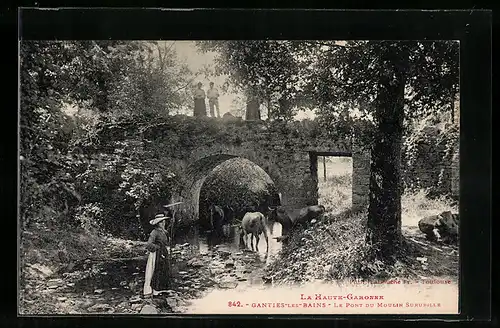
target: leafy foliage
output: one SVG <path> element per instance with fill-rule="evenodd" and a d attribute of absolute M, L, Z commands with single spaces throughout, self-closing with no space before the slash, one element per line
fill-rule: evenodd
<path fill-rule="evenodd" d="M 139 148 L 142 138 L 139 134 L 124 140 L 101 138 L 103 130 L 107 130 L 110 124 L 138 118 L 150 120 L 167 115 L 169 111 L 182 105 L 187 94 L 188 69 L 177 62 L 174 51 L 168 45 L 154 42 L 104 41 L 23 41 L 20 49 L 21 63 L 21 217 L 23 224 L 28 225 L 37 221 L 46 223 L 79 225 L 92 230 L 116 231 L 116 221 L 137 222 L 135 218 L 139 207 L 173 183 L 174 173 L 163 163 L 159 164 Z"/>
<path fill-rule="evenodd" d="M 295 59 L 291 43 L 287 41 L 260 40 L 256 41 L 201 41 L 196 43 L 202 51 L 217 51 L 219 55 L 214 75 L 229 75 L 229 82 L 237 89 L 244 91 L 247 97 L 255 97 L 261 101 L 266 101 L 270 108 L 269 117 L 274 118 L 291 119 L 295 110 L 294 105 L 300 98 L 300 88 L 301 82 L 299 73 L 302 67 L 301 63 Z"/>
<path fill-rule="evenodd" d="M 219 72 L 231 73 L 231 82 L 240 87 L 249 86 L 254 94 L 270 103 L 272 94 L 278 93 L 279 110 L 275 116 L 286 119 L 293 117 L 294 108 L 301 104 L 317 107 L 320 124 L 327 130 L 335 130 L 334 135 L 355 136 L 359 145 L 370 150 L 372 157 L 371 164 L 369 220 L 368 240 L 378 244 L 378 254 L 388 259 L 401 242 L 401 158 L 401 147 L 405 128 L 410 127 L 413 119 L 419 119 L 442 110 L 450 110 L 458 88 L 458 43 L 451 41 L 428 42 L 408 41 L 329 41 L 233 41 L 199 42 L 201 50 L 214 50 L 219 52 Z"/>
<path fill-rule="evenodd" d="M 412 132 L 405 140 L 403 146 L 403 160 L 402 164 L 405 170 L 404 179 L 405 189 L 414 191 L 422 189 L 427 190 L 427 195 L 432 196 L 443 195 L 450 196 L 452 179 L 451 174 L 451 163 L 459 143 L 459 130 L 457 125 L 443 122 L 437 123 L 431 117 L 424 121 L 428 123 L 423 127 L 417 127 L 411 130 Z"/>

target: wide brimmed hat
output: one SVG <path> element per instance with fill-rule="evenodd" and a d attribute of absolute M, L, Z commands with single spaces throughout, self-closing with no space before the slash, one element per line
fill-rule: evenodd
<path fill-rule="evenodd" d="M 171 218 L 167 216 L 166 216 L 163 214 L 157 214 L 154 219 L 149 221 L 151 225 L 155 225 L 162 221 Z"/>

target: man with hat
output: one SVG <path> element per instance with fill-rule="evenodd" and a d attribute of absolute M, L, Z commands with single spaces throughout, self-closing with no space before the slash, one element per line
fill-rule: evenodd
<path fill-rule="evenodd" d="M 150 221 L 150 224 L 154 226 L 147 243 L 146 248 L 149 252 L 149 255 L 146 267 L 144 289 L 144 296 L 157 295 L 170 288 L 170 276 L 168 258 L 168 252 L 167 248 L 168 242 L 168 237 L 165 228 L 166 223 L 165 220 L 172 218 L 163 214 L 157 214 L 154 219 Z"/>

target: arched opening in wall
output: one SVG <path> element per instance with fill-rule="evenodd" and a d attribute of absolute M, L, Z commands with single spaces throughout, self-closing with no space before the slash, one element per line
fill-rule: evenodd
<path fill-rule="evenodd" d="M 209 205 L 213 204 L 222 208 L 231 209 L 232 214 L 229 220 L 233 222 L 241 219 L 246 212 L 255 211 L 266 212 L 267 207 L 280 204 L 279 192 L 274 182 L 268 174 L 258 165 L 247 159 L 239 157 L 235 157 L 227 160 L 219 164 L 208 173 L 200 189 L 199 198 L 199 222 L 201 227 L 205 229 L 211 229 L 209 220 L 208 211 Z"/>
<path fill-rule="evenodd" d="M 325 152 L 310 153 L 311 159 L 311 170 L 318 184 L 318 203 L 325 206 L 326 210 L 336 214 L 349 209 L 352 207 L 353 179 L 353 162 L 351 153 Z"/>
<path fill-rule="evenodd" d="M 269 206 L 280 205 L 279 191 L 271 177 L 258 165 L 247 159 L 238 157 L 226 160 L 215 167 L 206 176 L 201 186 L 199 194 L 198 222 L 200 230 L 205 232 L 210 231 L 207 235 L 209 247 L 218 244 L 224 244 L 236 247 L 240 247 L 238 224 L 247 212 L 260 212 L 266 215 Z M 214 222 L 210 220 L 209 205 L 216 205 L 223 210 L 224 219 L 222 223 L 222 230 L 218 232 Z M 258 249 L 266 250 L 265 239 L 261 236 Z M 280 226 L 272 232 L 279 233 Z M 269 235 L 269 244 L 273 241 Z"/>

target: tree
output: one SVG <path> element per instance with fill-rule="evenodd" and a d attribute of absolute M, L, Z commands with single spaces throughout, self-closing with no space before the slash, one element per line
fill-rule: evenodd
<path fill-rule="evenodd" d="M 234 88 L 247 94 L 247 118 L 252 119 L 260 119 L 259 105 L 263 102 L 274 105 L 268 108 L 268 117 L 288 120 L 292 119 L 294 106 L 299 94 L 301 84 L 299 71 L 303 64 L 295 58 L 291 43 L 284 41 L 268 41 L 260 40 L 256 41 L 200 41 L 196 44 L 202 52 L 217 51 L 215 75 L 227 75 Z"/>
<path fill-rule="evenodd" d="M 329 41 L 218 41 L 199 44 L 202 49 L 212 49 L 220 52 L 219 62 L 221 70 L 230 73 L 233 83 L 255 86 L 264 100 L 273 92 L 281 93 L 280 100 L 291 100 L 296 104 L 306 104 L 319 107 L 319 121 L 336 136 L 355 135 L 357 143 L 371 152 L 370 200 L 368 211 L 368 228 L 367 241 L 373 245 L 374 257 L 390 262 L 401 243 L 401 149 L 403 133 L 411 121 L 442 109 L 443 105 L 450 104 L 450 94 L 455 94 L 458 89 L 458 43 L 450 41 L 427 42 Z M 281 108 L 285 116 L 293 113 L 292 106 L 283 101 Z"/>
<path fill-rule="evenodd" d="M 368 230 L 367 239 L 374 247 L 374 256 L 382 260 L 391 262 L 395 252 L 401 244 L 401 196 L 402 190 L 401 167 L 401 152 L 403 133 L 407 122 L 438 110 L 448 101 L 451 90 L 458 88 L 458 44 L 454 42 L 391 42 L 350 41 L 341 46 L 334 44 L 324 44 L 324 50 L 318 62 L 319 67 L 328 67 L 320 72 L 315 84 L 319 101 L 328 111 L 336 111 L 335 106 L 347 101 L 356 105 L 362 117 L 368 118 L 375 128 L 362 140 L 371 152 L 370 198 L 368 213 Z"/>
<path fill-rule="evenodd" d="M 40 212 L 47 208 L 50 213 L 45 216 L 58 222 L 59 217 L 52 214 L 60 212 L 69 217 L 68 212 L 80 207 L 92 217 L 97 213 L 103 213 L 89 195 L 97 195 L 96 185 L 88 182 L 94 179 L 106 187 L 105 183 L 119 185 L 120 179 L 130 182 L 130 198 L 138 202 L 156 192 L 157 186 L 165 182 L 151 183 L 150 175 L 160 172 L 167 176 L 170 172 L 156 162 L 146 167 L 147 159 L 138 147 L 140 162 L 124 155 L 123 145 L 113 143 L 109 138 L 95 138 L 109 125 L 118 125 L 122 121 L 149 121 L 153 118 L 164 115 L 184 101 L 183 88 L 190 73 L 185 66 L 178 63 L 170 45 L 151 42 L 119 41 L 22 41 L 20 47 L 21 74 L 20 139 L 21 169 L 21 217 L 24 223 L 35 218 L 44 218 Z M 65 107 L 70 104 L 81 110 L 71 117 L 65 114 Z M 124 198 L 123 193 L 99 198 L 96 202 L 117 196 L 121 202 Z M 120 176 L 124 168 L 134 173 L 134 179 L 128 179 L 127 175 Z M 84 154 L 79 150 L 86 147 L 92 148 L 97 154 L 88 151 Z"/>
<path fill-rule="evenodd" d="M 61 42 L 39 41 L 22 41 L 20 47 L 20 85 L 21 89 L 20 100 L 20 197 L 20 218 L 23 225 L 28 224 L 30 218 L 44 215 L 40 211 L 44 206 L 49 205 L 62 211 L 69 206 L 66 200 L 73 200 L 79 197 L 65 174 L 65 170 L 69 164 L 66 156 L 68 143 L 71 137 L 72 123 L 61 110 L 69 86 L 65 78 L 64 65 L 69 62 L 66 50 Z"/>
<path fill-rule="evenodd" d="M 240 96 L 237 96 L 232 100 L 231 105 L 229 111 L 233 116 L 238 117 L 243 117 L 245 113 L 245 108 L 246 100 L 243 96 L 239 95 Z"/>

